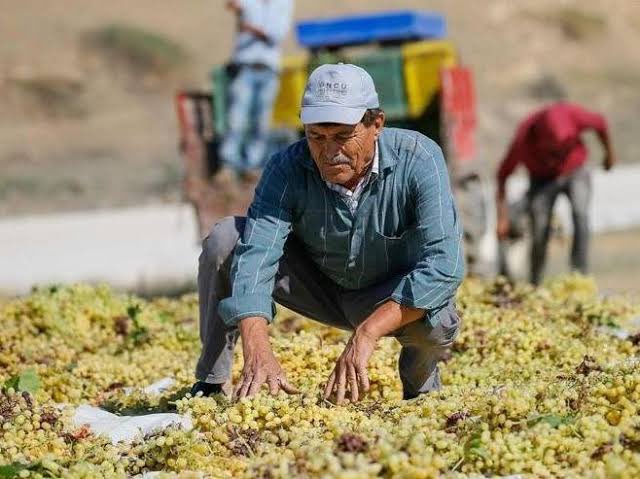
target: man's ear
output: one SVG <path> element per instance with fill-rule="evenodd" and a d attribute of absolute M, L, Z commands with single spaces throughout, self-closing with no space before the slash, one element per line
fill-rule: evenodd
<path fill-rule="evenodd" d="M 384 112 L 381 112 L 375 120 L 374 123 L 375 128 L 376 132 L 376 138 L 378 137 L 384 125 L 386 118 Z"/>

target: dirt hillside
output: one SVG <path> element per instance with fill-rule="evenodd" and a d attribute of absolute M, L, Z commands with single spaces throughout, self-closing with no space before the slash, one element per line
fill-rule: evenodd
<path fill-rule="evenodd" d="M 171 96 L 178 86 L 207 87 L 210 66 L 225 60 L 231 46 L 233 22 L 222 0 L 123 1 L 71 0 L 61 2 L 2 0 L 0 63 L 0 215 L 138 204 L 179 199 L 180 164 L 176 149 L 176 127 Z M 637 161 L 640 157 L 640 143 L 635 132 L 637 113 L 640 109 L 640 55 L 636 52 L 640 39 L 640 2 L 633 0 L 519 0 L 489 0 L 480 3 L 463 0 L 402 1 L 348 0 L 340 2 L 296 1 L 297 19 L 345 13 L 402 8 L 426 8 L 446 14 L 450 32 L 465 60 L 475 70 L 480 106 L 480 153 L 492 164 L 502 154 L 517 121 L 531 109 L 561 94 L 605 113 L 610 120 L 621 162 Z M 297 50 L 291 34 L 286 48 L 289 53 Z"/>

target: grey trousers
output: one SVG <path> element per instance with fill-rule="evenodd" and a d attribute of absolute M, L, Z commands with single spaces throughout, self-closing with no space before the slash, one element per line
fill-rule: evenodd
<path fill-rule="evenodd" d="M 591 175 L 587 167 L 583 166 L 569 175 L 549 180 L 539 180 L 531 179 L 530 188 L 528 194 L 528 209 L 530 217 L 532 243 L 530 258 L 530 281 L 536 285 L 541 282 L 545 264 L 550 233 L 550 226 L 553 208 L 559 194 L 566 194 L 570 203 L 574 230 L 570 261 L 571 268 L 585 274 L 588 270 L 589 228 L 589 222 L 588 215 L 591 197 Z"/>
<path fill-rule="evenodd" d="M 400 276 L 362 290 L 347 290 L 338 286 L 319 271 L 296 239 L 290 236 L 285 245 L 283 254 L 276 277 L 273 297 L 276 302 L 298 313 L 327 325 L 351 331 L 371 314 L 377 306 L 388 300 L 400 280 Z M 220 385 L 230 379 L 234 349 L 239 333 L 237 327 L 228 327 L 218 314 L 217 307 L 220 299 L 228 297 L 231 293 L 229 277 L 231 262 L 236 242 L 244 229 L 245 217 L 227 217 L 215 225 L 205 239 L 199 260 L 198 283 L 200 314 L 200 334 L 202 350 L 196 369 L 196 379 Z M 438 362 L 443 359 L 459 332 L 460 320 L 452 300 L 440 309 L 429 313 L 432 320 L 417 320 L 392 334 L 402 345 L 399 361 L 399 370 L 405 398 L 412 398 L 423 392 L 438 390 L 441 386 Z"/>

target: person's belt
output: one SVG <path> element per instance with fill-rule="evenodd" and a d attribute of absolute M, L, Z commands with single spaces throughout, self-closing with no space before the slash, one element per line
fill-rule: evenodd
<path fill-rule="evenodd" d="M 265 64 L 261 63 L 242 63 L 237 65 L 240 68 L 247 68 L 258 71 L 269 70 L 271 69 L 271 67 Z"/>

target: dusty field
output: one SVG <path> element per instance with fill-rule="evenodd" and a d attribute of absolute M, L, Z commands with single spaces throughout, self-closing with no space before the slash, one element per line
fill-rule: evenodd
<path fill-rule="evenodd" d="M 96 0 L 54 2 L 2 0 L 2 9 L 10 14 L 0 17 L 0 104 L 0 166 L 0 215 L 92 208 L 176 200 L 179 196 L 180 165 L 176 149 L 176 130 L 171 96 L 177 87 L 207 87 L 210 67 L 226 58 L 231 44 L 233 22 L 219 3 L 202 0 L 155 2 L 150 0 L 101 2 Z M 635 161 L 640 155 L 640 148 L 634 133 L 636 112 L 640 110 L 640 59 L 635 48 L 640 39 L 640 2 L 627 0 L 568 0 L 564 2 L 522 0 L 514 3 L 503 0 L 485 1 L 481 9 L 470 9 L 466 0 L 403 1 L 353 0 L 330 4 L 297 0 L 296 18 L 399 8 L 429 8 L 446 13 L 451 34 L 466 61 L 475 70 L 480 104 L 479 145 L 482 158 L 492 163 L 499 158 L 509 140 L 515 123 L 530 109 L 552 98 L 557 91 L 566 91 L 569 97 L 603 111 L 611 120 L 621 161 Z M 91 47 L 90 36 L 112 26 L 131 26 L 155 34 L 184 51 L 184 61 L 166 71 L 140 68 L 140 62 L 123 62 Z M 288 52 L 296 51 L 292 36 L 286 46 Z"/>

